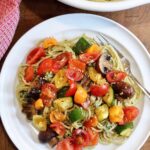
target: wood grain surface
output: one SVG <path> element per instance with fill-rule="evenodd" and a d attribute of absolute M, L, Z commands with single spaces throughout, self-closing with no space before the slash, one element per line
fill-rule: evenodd
<path fill-rule="evenodd" d="M 90 12 L 77 9 L 70 7 L 60 3 L 55 0 L 23 0 L 20 6 L 20 21 L 13 40 L 7 52 L 4 57 L 0 62 L 0 68 L 1 68 L 6 57 L 11 48 L 14 44 L 24 33 L 37 24 L 49 18 L 60 15 L 64 14 L 73 13 L 91 13 L 107 17 L 116 21 L 125 26 L 137 36 L 143 43 L 149 51 L 150 53 L 150 5 L 146 5 L 132 9 L 124 11 L 108 13 L 102 13 Z M 0 122 L 0 150 L 13 150 L 17 149 L 13 144 L 6 133 L 1 121 Z M 142 150 L 150 150 L 150 137 L 144 145 L 143 144 Z"/>

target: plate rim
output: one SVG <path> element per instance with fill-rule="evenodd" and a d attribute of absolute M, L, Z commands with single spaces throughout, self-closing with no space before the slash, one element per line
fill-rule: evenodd
<path fill-rule="evenodd" d="M 150 61 L 150 55 L 146 48 L 140 40 L 130 31 L 125 27 L 117 22 L 106 17 L 96 15 L 85 13 L 70 13 L 72 14 L 67 14 L 54 17 L 48 19 L 34 26 L 23 34 L 16 42 L 11 49 L 8 54 L 3 64 L 1 71 L 0 77 L 0 81 L 1 81 L 3 76 L 2 75 L 4 71 L 5 67 L 5 65 L 12 52 L 11 50 L 14 49 L 15 46 L 18 45 L 18 44 L 23 37 L 38 26 L 39 26 L 44 23 L 49 22 L 51 20 L 59 18 L 66 16 L 79 15 L 88 15 L 90 17 L 98 17 L 96 18 L 101 19 L 111 23 L 117 25 L 117 27 L 121 28 L 130 35 L 131 35 L 131 37 L 137 41 L 140 46 L 142 46 L 143 49 L 146 55 L 146 57 L 147 55 Z M 2 109 L 1 109 L 0 109 L 1 119 L 5 130 L 7 133 L 7 134 L 11 140 L 17 148 L 20 148 L 20 144 L 18 147 L 18 144 L 13 137 L 13 135 L 9 133 L 9 130 L 4 120 L 3 115 Z M 139 149 L 141 148 L 147 139 L 150 135 L 150 130 L 147 134 L 147 135 L 143 141 L 138 148 Z M 2 85 L 0 84 L 0 90 L 1 90 L 2 86 L 1 88 Z M 0 100 L 0 104 L 2 103 L 2 100 Z M 0 105 L 0 108 L 2 107 L 2 105 Z M 1 91 L 0 91 L 0 95 L 1 95 Z"/>
<path fill-rule="evenodd" d="M 81 0 L 75 0 L 77 1 L 73 0 L 72 1 L 66 0 L 57 0 L 60 2 L 73 7 L 85 10 L 101 12 L 112 12 L 117 11 L 124 10 L 136 7 L 142 5 L 150 3 L 150 0 L 137 0 L 139 1 L 131 0 L 126 0 L 114 2 L 108 2 L 110 3 L 104 2 L 95 2 L 87 1 L 85 0 L 81 2 Z"/>

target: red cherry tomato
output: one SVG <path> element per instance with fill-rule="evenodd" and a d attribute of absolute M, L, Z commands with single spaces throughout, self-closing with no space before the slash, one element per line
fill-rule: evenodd
<path fill-rule="evenodd" d="M 87 130 L 89 137 L 89 141 L 88 146 L 93 146 L 98 144 L 99 138 L 99 134 L 98 133 L 93 131 L 92 129 L 88 128 Z"/>
<path fill-rule="evenodd" d="M 87 119 L 84 123 L 84 126 L 88 128 L 92 127 L 96 127 L 98 123 L 98 120 L 96 116 L 91 117 L 88 121 Z"/>
<path fill-rule="evenodd" d="M 64 136 L 64 135 L 66 131 L 65 127 L 59 122 L 57 122 L 52 124 L 51 123 L 50 128 L 51 128 L 58 134 L 62 136 Z"/>
<path fill-rule="evenodd" d="M 34 70 L 33 66 L 28 66 L 25 70 L 25 76 L 24 77 L 27 82 L 29 82 L 33 80 L 34 78 Z"/>
<path fill-rule="evenodd" d="M 139 109 L 137 107 L 133 106 L 128 106 L 124 108 L 123 107 L 124 115 L 123 121 L 118 124 L 123 125 L 127 123 L 131 122 L 135 120 L 139 113 Z"/>
<path fill-rule="evenodd" d="M 99 57 L 100 55 L 100 53 L 92 53 L 94 54 L 90 53 L 84 53 L 79 55 L 79 59 L 83 62 L 86 63 L 86 64 L 95 62 Z"/>
<path fill-rule="evenodd" d="M 91 85 L 90 90 L 92 95 L 97 96 L 105 96 L 108 91 L 109 87 L 107 84 L 102 84 L 104 85 Z"/>
<path fill-rule="evenodd" d="M 27 58 L 26 63 L 31 65 L 32 64 L 36 63 L 40 58 L 45 56 L 45 52 L 43 48 L 39 47 L 34 49 L 28 54 Z"/>
<path fill-rule="evenodd" d="M 73 141 L 74 144 L 77 145 L 82 146 L 80 147 L 88 146 L 89 142 L 89 135 L 87 131 L 81 129 L 77 129 L 75 130 L 74 130 L 72 135 Z"/>
<path fill-rule="evenodd" d="M 71 59 L 72 55 L 70 52 L 65 52 L 61 54 L 56 57 L 53 62 L 53 68 L 54 70 L 58 70 L 62 68 L 67 64 L 70 59 Z"/>
<path fill-rule="evenodd" d="M 63 140 L 58 143 L 56 147 L 56 150 L 77 150 L 75 149 L 74 149 L 74 145 L 72 143 L 72 138 L 67 138 Z"/>
<path fill-rule="evenodd" d="M 54 84 L 48 83 L 46 83 L 42 85 L 41 92 L 41 98 L 44 99 L 54 99 L 56 96 L 57 89 Z"/>
<path fill-rule="evenodd" d="M 52 71 L 53 60 L 49 58 L 48 58 L 44 60 L 40 63 L 40 64 L 37 71 L 37 74 L 40 75 L 44 74 L 49 71 Z"/>
<path fill-rule="evenodd" d="M 74 81 L 80 81 L 83 77 L 83 73 L 81 71 L 74 69 L 67 69 L 66 72 L 66 77 L 71 80 Z"/>
<path fill-rule="evenodd" d="M 71 59 L 69 62 L 69 69 L 73 69 L 78 70 L 81 72 L 84 72 L 86 67 L 86 64 L 77 59 Z"/>
<path fill-rule="evenodd" d="M 75 82 L 71 80 L 69 80 L 70 86 L 70 87 L 66 93 L 65 97 L 66 96 L 73 96 L 75 93 L 77 89 L 77 85 L 76 82 Z"/>
<path fill-rule="evenodd" d="M 111 83 L 114 82 L 118 82 L 124 80 L 127 75 L 125 72 L 119 71 L 111 71 L 106 74 L 106 79 L 109 80 L 107 81 Z"/>

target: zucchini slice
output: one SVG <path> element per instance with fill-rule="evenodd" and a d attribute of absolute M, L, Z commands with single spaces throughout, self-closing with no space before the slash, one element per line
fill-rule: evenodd
<path fill-rule="evenodd" d="M 82 53 L 88 48 L 90 47 L 90 43 L 83 37 L 81 37 L 77 42 L 73 48 L 73 52 L 74 51 L 76 55 L 78 55 Z"/>
<path fill-rule="evenodd" d="M 61 111 L 64 111 L 72 107 L 73 107 L 73 102 L 72 97 L 63 97 L 65 98 L 60 98 L 53 101 L 53 103 L 54 107 Z"/>
<path fill-rule="evenodd" d="M 124 125 L 118 125 L 115 129 L 116 133 L 122 136 L 128 137 L 128 135 L 129 137 L 131 133 L 134 126 L 133 127 L 133 122 L 129 122 L 131 123 L 128 123 Z"/>
<path fill-rule="evenodd" d="M 108 93 L 102 98 L 105 103 L 109 106 L 111 106 L 114 100 L 114 92 L 112 88 L 113 87 L 109 87 Z"/>

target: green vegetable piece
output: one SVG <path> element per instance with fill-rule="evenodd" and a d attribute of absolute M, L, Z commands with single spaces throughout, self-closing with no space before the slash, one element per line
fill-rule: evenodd
<path fill-rule="evenodd" d="M 63 97 L 65 98 L 60 98 L 53 101 L 53 103 L 54 107 L 60 110 L 60 111 L 64 111 L 72 107 L 73 107 L 73 102 L 72 97 Z"/>
<path fill-rule="evenodd" d="M 114 98 L 114 92 L 112 88 L 113 87 L 109 87 L 108 93 L 103 97 L 103 101 L 109 106 L 111 106 L 113 104 Z"/>
<path fill-rule="evenodd" d="M 115 129 L 116 133 L 122 136 L 128 137 L 131 133 L 133 128 L 134 127 L 133 122 L 129 122 L 131 123 L 128 123 L 124 125 L 118 125 Z"/>
<path fill-rule="evenodd" d="M 95 112 L 99 122 L 104 121 L 102 120 L 107 119 L 109 114 L 108 107 L 106 104 L 104 104 L 102 105 L 97 108 L 96 108 Z"/>
<path fill-rule="evenodd" d="M 85 115 L 84 110 L 80 108 L 76 108 L 69 113 L 69 118 L 71 121 L 72 122 L 79 121 L 83 119 L 84 119 Z"/>
<path fill-rule="evenodd" d="M 61 98 L 66 96 L 65 95 L 67 91 L 69 88 L 69 86 L 66 86 L 62 88 L 57 92 L 57 98 Z"/>
<path fill-rule="evenodd" d="M 78 41 L 73 48 L 73 52 L 74 51 L 76 55 L 80 55 L 79 54 L 84 52 L 86 49 L 90 47 L 90 44 L 89 43 L 85 38 L 81 37 Z"/>

